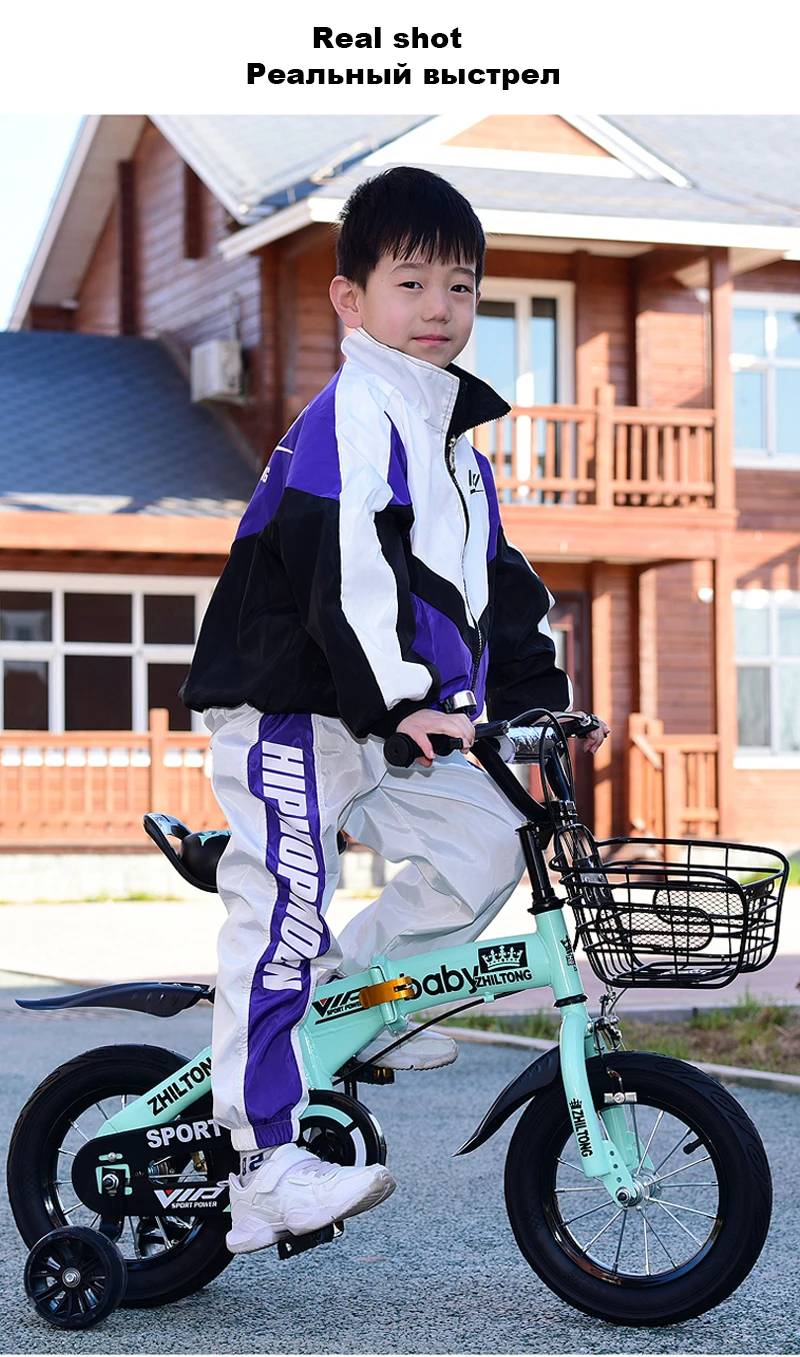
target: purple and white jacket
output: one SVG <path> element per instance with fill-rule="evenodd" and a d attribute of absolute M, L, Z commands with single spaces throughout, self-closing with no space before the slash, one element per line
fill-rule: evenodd
<path fill-rule="evenodd" d="M 248 705 L 268 714 L 307 712 L 340 717 L 356 737 L 390 734 L 413 709 L 440 706 L 448 696 L 470 688 L 495 720 L 537 705 L 563 711 L 571 702 L 570 682 L 555 664 L 555 649 L 546 616 L 553 599 L 520 552 L 505 542 L 490 463 L 472 447 L 464 431 L 507 413 L 509 406 L 485 383 L 451 364 L 446 370 L 377 342 L 361 328 L 341 344 L 348 361 L 298 417 L 275 450 L 248 507 L 204 620 L 182 698 L 191 709 Z"/>

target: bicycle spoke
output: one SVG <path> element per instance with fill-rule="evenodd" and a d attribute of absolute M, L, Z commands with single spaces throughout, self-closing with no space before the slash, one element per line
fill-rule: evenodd
<path fill-rule="evenodd" d="M 669 1260 L 673 1268 L 677 1266 L 676 1262 L 673 1258 L 660 1236 L 650 1220 L 649 1223 L 649 1227 L 664 1252 Z"/>
<path fill-rule="evenodd" d="M 74 1158 L 76 1157 L 76 1153 L 66 1149 L 61 1148 L 58 1150 L 58 1154 L 62 1154 Z"/>
<path fill-rule="evenodd" d="M 61 1209 L 64 1216 L 68 1218 L 75 1210 L 84 1205 L 79 1199 L 69 1208 L 65 1208 L 62 1204 Z"/>
<path fill-rule="evenodd" d="M 587 1251 L 623 1213 L 623 1209 L 621 1207 L 607 1224 L 587 1243 L 583 1247 L 585 1251 Z"/>
<path fill-rule="evenodd" d="M 661 1199 L 659 1199 L 661 1205 L 665 1206 L 670 1206 L 680 1210 L 705 1217 L 711 1220 L 717 1220 L 716 1213 L 712 1214 L 685 1206 L 679 1203 L 675 1203 L 668 1201 L 666 1202 Z"/>
<path fill-rule="evenodd" d="M 141 1258 L 142 1256 L 140 1248 L 137 1239 L 132 1217 L 128 1217 L 128 1222 L 130 1229 L 134 1250 L 136 1258 Z"/>
<path fill-rule="evenodd" d="M 643 1213 L 642 1217 L 644 1241 L 645 1267 L 646 1275 L 651 1275 L 650 1271 L 648 1247 L 647 1232 L 647 1222 L 646 1217 Z"/>
<path fill-rule="evenodd" d="M 640 1171 L 645 1158 L 648 1153 L 661 1121 L 664 1115 L 663 1110 L 660 1110 L 647 1143 L 638 1162 L 636 1172 Z"/>
<path fill-rule="evenodd" d="M 631 1103 L 631 1112 L 637 1153 L 641 1147 L 641 1140 L 638 1129 L 638 1124 L 636 1114 L 636 1105 Z M 646 1152 L 644 1151 L 639 1162 L 639 1169 L 643 1162 Z"/>
<path fill-rule="evenodd" d="M 82 1138 L 86 1143 L 89 1143 L 90 1137 L 86 1136 L 80 1127 L 76 1125 L 75 1121 L 70 1120 L 69 1124 Z"/>
<path fill-rule="evenodd" d="M 103 1119 L 104 1123 L 111 1119 L 104 1109 L 98 1100 L 94 1105 L 100 1112 Z"/>
<path fill-rule="evenodd" d="M 556 1188 L 555 1190 L 557 1195 L 562 1193 L 571 1192 L 569 1193 L 591 1191 L 608 1191 L 602 1184 L 593 1185 L 587 1182 L 586 1187 L 578 1187 Z"/>
<path fill-rule="evenodd" d="M 628 1213 L 624 1212 L 622 1219 L 622 1224 L 618 1241 L 616 1253 L 612 1269 L 612 1273 L 617 1273 L 620 1253 L 628 1217 Z"/>
<path fill-rule="evenodd" d="M 171 1248 L 172 1244 L 164 1226 L 162 1218 L 156 1217 L 156 1223 L 164 1243 L 167 1250 Z"/>
<path fill-rule="evenodd" d="M 660 1200 L 655 1199 L 655 1204 L 665 1211 L 669 1218 L 685 1232 L 698 1246 L 702 1246 L 702 1242 L 676 1217 L 672 1213 Z"/>
<path fill-rule="evenodd" d="M 658 1173 L 663 1166 L 681 1146 L 690 1134 L 692 1134 L 691 1130 L 687 1127 L 684 1133 L 672 1149 L 659 1163 L 656 1167 L 656 1173 Z"/>
<path fill-rule="evenodd" d="M 582 1168 L 564 1159 L 559 1157 L 557 1161 L 558 1163 L 579 1173 L 585 1177 L 585 1175 Z"/>
<path fill-rule="evenodd" d="M 614 1206 L 616 1204 L 610 1199 L 599 1206 L 592 1208 L 573 1217 L 568 1220 L 564 1220 L 563 1223 L 565 1226 L 569 1226 L 573 1223 L 597 1212 Z"/>
<path fill-rule="evenodd" d="M 664 1181 L 695 1167 L 700 1163 L 710 1161 L 711 1155 L 706 1155 L 697 1160 L 693 1160 L 680 1168 L 654 1178 L 651 1181 L 656 1183 Z"/>

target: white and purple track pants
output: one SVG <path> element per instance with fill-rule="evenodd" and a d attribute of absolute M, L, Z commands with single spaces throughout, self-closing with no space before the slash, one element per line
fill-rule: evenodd
<path fill-rule="evenodd" d="M 232 710 L 211 709 L 204 718 L 212 733 L 213 789 L 232 831 L 218 868 L 218 888 L 229 915 L 219 935 L 219 961 L 213 1026 L 214 1116 L 231 1130 L 234 1147 L 244 1152 L 296 1140 L 307 1094 L 297 1033 L 310 1005 L 317 971 L 338 967 L 347 974 L 365 970 L 374 954 L 405 957 L 440 946 L 472 942 L 489 924 L 516 886 L 525 868 L 516 829 L 522 820 L 485 773 L 458 755 L 436 760 L 432 768 L 392 769 L 384 762 L 381 739 L 356 740 L 340 720 L 311 714 L 265 715 L 246 705 Z M 378 897 L 347 925 L 336 942 L 323 919 L 340 876 L 336 834 L 340 827 L 391 861 L 409 861 Z"/>

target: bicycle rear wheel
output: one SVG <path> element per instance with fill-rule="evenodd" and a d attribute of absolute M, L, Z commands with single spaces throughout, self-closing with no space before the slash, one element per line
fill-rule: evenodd
<path fill-rule="evenodd" d="M 609 1074 L 609 1066 L 620 1075 L 626 1093 L 636 1093 L 636 1102 L 623 1105 L 634 1143 L 642 1192 L 638 1202 L 624 1208 L 611 1199 L 602 1184 L 583 1175 L 562 1086 L 557 1084 L 538 1094 L 520 1119 L 509 1146 L 505 1178 L 506 1205 L 517 1243 L 529 1264 L 556 1294 L 583 1313 L 619 1324 L 656 1327 L 696 1317 L 725 1300 L 749 1274 L 763 1248 L 771 1215 L 771 1177 L 759 1133 L 736 1100 L 716 1081 L 684 1062 L 648 1053 L 620 1052 L 589 1064 L 590 1085 L 596 1110 L 604 1111 L 604 1094 L 618 1091 L 619 1082 Z"/>

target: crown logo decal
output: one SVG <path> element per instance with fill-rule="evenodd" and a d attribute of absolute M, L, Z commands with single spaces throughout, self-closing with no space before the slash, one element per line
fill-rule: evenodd
<path fill-rule="evenodd" d="M 524 947 L 520 946 L 507 945 L 495 948 L 483 952 L 482 959 L 487 969 L 491 971 L 519 967 L 523 962 Z"/>

